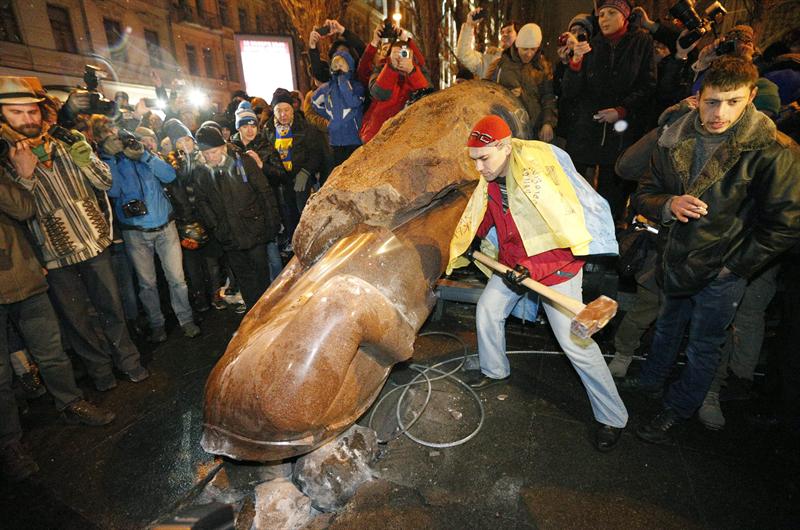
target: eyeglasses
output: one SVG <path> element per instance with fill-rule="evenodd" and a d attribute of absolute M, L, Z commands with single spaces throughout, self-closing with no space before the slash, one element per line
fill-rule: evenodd
<path fill-rule="evenodd" d="M 470 138 L 474 138 L 481 142 L 485 144 L 489 144 L 495 141 L 495 138 L 488 134 L 477 131 L 472 131 L 470 134 Z"/>

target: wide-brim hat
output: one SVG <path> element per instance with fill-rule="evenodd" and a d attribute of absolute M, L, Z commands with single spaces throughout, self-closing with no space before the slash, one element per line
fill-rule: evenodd
<path fill-rule="evenodd" d="M 38 96 L 28 81 L 19 77 L 9 76 L 0 76 L 0 105 L 5 104 L 24 104 L 39 103 L 45 99 Z"/>

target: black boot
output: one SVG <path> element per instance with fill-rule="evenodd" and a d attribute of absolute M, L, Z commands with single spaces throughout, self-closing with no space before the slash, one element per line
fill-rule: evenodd
<path fill-rule="evenodd" d="M 667 432 L 672 428 L 683 421 L 672 409 L 666 408 L 657 415 L 646 425 L 639 428 L 636 433 L 639 438 L 649 443 L 658 444 L 665 444 L 671 442 L 672 438 Z"/>

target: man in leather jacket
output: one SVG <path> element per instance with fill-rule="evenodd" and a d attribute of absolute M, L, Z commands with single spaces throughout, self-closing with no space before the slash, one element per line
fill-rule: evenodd
<path fill-rule="evenodd" d="M 796 143 L 776 130 L 770 119 L 752 106 L 758 73 L 753 64 L 736 57 L 723 57 L 711 66 L 700 87 L 698 108 L 684 115 L 660 134 L 649 172 L 641 182 L 634 201 L 638 212 L 661 223 L 659 269 L 664 297 L 650 354 L 639 378 L 626 380 L 622 387 L 656 396 L 660 395 L 678 352 L 684 332 L 689 325 L 689 341 L 686 348 L 687 364 L 679 379 L 664 393 L 663 411 L 636 432 L 639 437 L 652 444 L 669 442 L 668 430 L 693 414 L 703 402 L 719 363 L 722 344 L 748 280 L 800 238 L 800 188 L 796 181 L 800 171 L 800 152 Z"/>

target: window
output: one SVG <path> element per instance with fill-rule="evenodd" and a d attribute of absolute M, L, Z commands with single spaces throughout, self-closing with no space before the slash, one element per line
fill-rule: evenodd
<path fill-rule="evenodd" d="M 248 32 L 248 26 L 247 13 L 245 9 L 239 7 L 238 11 L 239 23 L 239 32 Z"/>
<path fill-rule="evenodd" d="M 0 0 L 0 41 L 14 42 L 21 43 L 22 40 L 17 21 L 13 8 L 11 0 Z"/>
<path fill-rule="evenodd" d="M 206 77 L 213 78 L 214 76 L 214 71 L 213 56 L 212 52 L 210 48 L 203 48 L 203 57 L 206 75 Z"/>
<path fill-rule="evenodd" d="M 150 30 L 144 30 L 144 34 L 150 65 L 155 68 L 163 68 L 159 35 L 156 31 Z"/>
<path fill-rule="evenodd" d="M 128 58 L 127 53 L 127 41 L 125 32 L 123 32 L 119 21 L 111 19 L 104 18 L 103 21 L 110 57 L 113 62 L 127 62 Z"/>
<path fill-rule="evenodd" d="M 187 44 L 186 47 L 186 53 L 189 72 L 192 75 L 199 75 L 199 71 L 198 66 L 196 50 L 195 46 Z"/>
<path fill-rule="evenodd" d="M 225 54 L 225 59 L 227 74 L 228 81 L 239 82 L 238 70 L 236 62 L 232 54 Z"/>
<path fill-rule="evenodd" d="M 225 26 L 230 26 L 228 15 L 228 4 L 227 0 L 217 0 L 218 10 L 221 24 Z"/>
<path fill-rule="evenodd" d="M 68 11 L 64 8 L 55 5 L 47 4 L 47 10 L 48 16 L 54 38 L 56 50 L 71 53 L 77 53 L 77 48 Z"/>
<path fill-rule="evenodd" d="M 255 31 L 259 33 L 264 33 L 263 18 L 261 15 L 257 14 L 255 18 L 255 22 L 256 26 Z"/>

